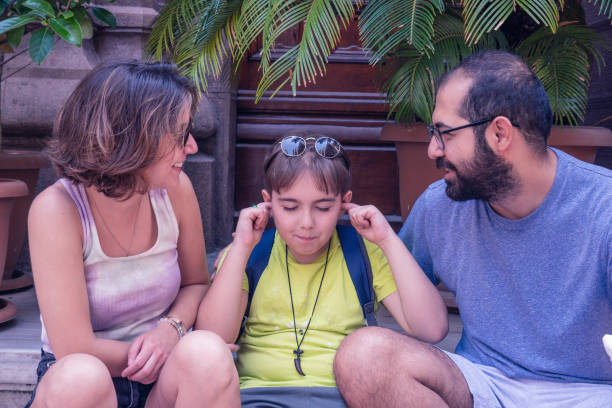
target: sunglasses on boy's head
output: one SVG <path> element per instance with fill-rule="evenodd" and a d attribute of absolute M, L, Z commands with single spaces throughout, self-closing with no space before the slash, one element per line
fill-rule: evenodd
<path fill-rule="evenodd" d="M 339 142 L 332 138 L 328 137 L 318 137 L 320 138 L 310 137 L 305 138 L 298 136 L 287 136 L 280 141 L 281 149 L 286 156 L 295 157 L 303 155 L 307 149 L 307 143 L 314 140 L 314 147 L 317 154 L 325 158 L 332 159 L 336 157 L 340 154 L 342 147 Z"/>

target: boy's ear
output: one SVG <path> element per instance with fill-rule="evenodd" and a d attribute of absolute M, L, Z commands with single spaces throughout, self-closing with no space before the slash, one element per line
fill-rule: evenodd
<path fill-rule="evenodd" d="M 346 192 L 342 198 L 342 203 L 350 203 L 352 199 L 352 191 L 350 190 Z"/>
<path fill-rule="evenodd" d="M 261 191 L 262 197 L 265 203 L 266 202 L 270 202 L 271 200 L 271 195 L 267 190 L 263 189 Z"/>

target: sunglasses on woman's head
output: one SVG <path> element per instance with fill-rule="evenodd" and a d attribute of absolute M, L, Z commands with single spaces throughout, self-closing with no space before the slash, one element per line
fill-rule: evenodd
<path fill-rule="evenodd" d="M 317 154 L 322 157 L 332 159 L 338 156 L 342 149 L 341 144 L 335 139 L 328 137 L 318 137 L 320 138 L 310 137 L 304 138 L 300 136 L 288 136 L 283 138 L 280 142 L 282 152 L 287 156 L 292 157 L 302 156 L 307 150 L 307 143 L 314 140 L 314 147 Z"/>

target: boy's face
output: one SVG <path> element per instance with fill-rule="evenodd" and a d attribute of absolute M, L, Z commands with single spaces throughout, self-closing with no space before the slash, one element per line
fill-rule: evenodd
<path fill-rule="evenodd" d="M 287 244 L 291 252 L 299 263 L 312 263 L 321 253 L 326 250 L 336 225 L 338 218 L 343 212 L 341 206 L 342 202 L 350 202 L 352 194 L 349 190 L 343 197 L 322 191 L 318 189 L 310 173 L 303 173 L 290 187 L 279 192 L 274 191 L 270 194 L 267 190 L 262 190 L 263 200 L 271 202 L 271 211 L 277 231 Z"/>

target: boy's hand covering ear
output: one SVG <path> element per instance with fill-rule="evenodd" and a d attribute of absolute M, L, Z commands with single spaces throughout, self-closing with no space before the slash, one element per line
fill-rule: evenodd
<path fill-rule="evenodd" d="M 259 241 L 268 221 L 270 215 L 271 205 L 269 202 L 262 202 L 253 207 L 249 207 L 242 210 L 238 220 L 234 237 L 234 243 L 240 245 L 244 245 L 252 249 Z"/>
<path fill-rule="evenodd" d="M 396 234 L 395 233 L 381 212 L 373 205 L 360 206 L 353 203 L 343 203 L 342 208 L 347 211 L 352 225 L 358 232 L 362 236 L 369 241 L 374 243 L 380 246 L 384 240 Z"/>

